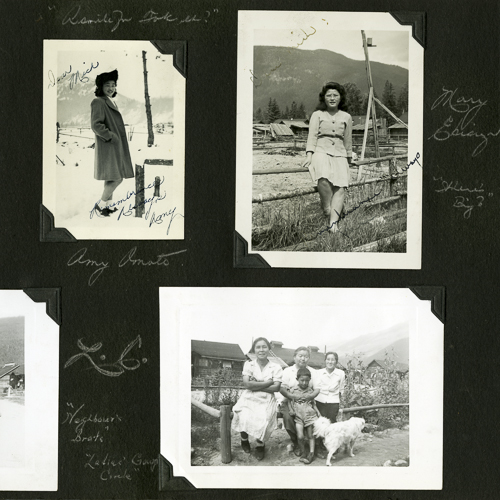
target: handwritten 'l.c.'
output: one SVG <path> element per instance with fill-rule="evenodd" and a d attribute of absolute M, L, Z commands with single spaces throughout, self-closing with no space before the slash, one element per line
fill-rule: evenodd
<path fill-rule="evenodd" d="M 129 343 L 121 354 L 117 361 L 110 363 L 97 364 L 92 358 L 90 354 L 98 352 L 102 347 L 102 342 L 99 342 L 89 347 L 85 346 L 80 338 L 77 342 L 77 344 L 81 352 L 73 356 L 65 363 L 64 368 L 67 368 L 80 359 L 83 358 L 87 359 L 92 367 L 100 374 L 111 377 L 117 377 L 128 371 L 135 370 L 141 366 L 141 361 L 137 359 L 125 358 L 135 346 L 142 347 L 142 340 L 139 334 L 133 341 Z M 101 356 L 101 359 L 105 359 L 105 356 Z M 148 360 L 143 359 L 143 363 Z"/>

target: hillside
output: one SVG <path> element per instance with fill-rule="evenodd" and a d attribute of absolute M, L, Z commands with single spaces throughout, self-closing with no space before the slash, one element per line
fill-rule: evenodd
<path fill-rule="evenodd" d="M 79 126 L 84 127 L 90 127 L 90 104 L 94 97 L 95 85 L 93 81 L 85 83 L 80 83 L 72 88 L 68 85 L 58 85 L 57 110 L 57 120 L 61 127 Z M 142 94 L 131 98 L 118 93 L 115 99 L 126 125 L 146 125 L 146 115 L 144 99 L 144 91 Z M 173 98 L 169 97 L 150 98 L 153 123 L 165 123 L 172 120 L 173 106 Z"/>
<path fill-rule="evenodd" d="M 348 342 L 335 347 L 337 353 L 342 364 L 354 352 L 360 354 L 363 361 L 368 362 L 374 359 L 384 359 L 386 350 L 390 353 L 394 347 L 395 360 L 404 363 L 408 363 L 409 357 L 409 335 L 408 324 L 402 323 L 381 331 L 370 333 L 354 338 Z"/>
<path fill-rule="evenodd" d="M 9 318 L 0 318 L 0 368 L 6 363 L 13 362 L 23 364 L 24 362 L 24 317 L 13 317 Z"/>
<path fill-rule="evenodd" d="M 399 340 L 392 343 L 371 356 L 371 359 L 367 360 L 378 359 L 383 360 L 385 357 L 385 353 L 388 352 L 390 356 L 393 356 L 393 359 L 398 362 L 409 364 L 409 342 L 408 338 L 404 338 Z"/>
<path fill-rule="evenodd" d="M 255 112 L 259 107 L 265 111 L 270 98 L 275 98 L 282 111 L 294 101 L 305 104 L 306 114 L 310 115 L 316 106 L 319 92 L 323 84 L 328 81 L 335 81 L 343 84 L 349 82 L 355 83 L 362 93 L 368 93 L 365 62 L 353 60 L 332 51 L 321 49 L 309 51 L 283 47 L 261 46 L 254 46 L 254 98 L 253 107 Z M 397 96 L 403 84 L 408 83 L 408 70 L 398 66 L 375 62 L 371 62 L 371 69 L 375 92 L 381 99 L 385 83 L 388 79 L 393 85 Z"/>

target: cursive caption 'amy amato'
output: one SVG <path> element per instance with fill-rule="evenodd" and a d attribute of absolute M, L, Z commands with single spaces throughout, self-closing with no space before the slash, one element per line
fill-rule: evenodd
<path fill-rule="evenodd" d="M 108 260 L 93 259 L 87 256 L 87 246 L 80 249 L 69 258 L 67 265 L 69 267 L 77 265 L 86 267 L 94 270 L 91 274 L 88 280 L 88 285 L 92 286 L 101 275 L 105 271 L 112 267 L 112 262 Z M 134 258 L 138 247 L 134 247 L 128 251 L 118 263 L 119 269 L 129 266 L 147 267 L 168 267 L 170 264 L 169 257 L 187 252 L 187 249 L 158 255 L 152 260 L 146 260 L 139 258 Z"/>

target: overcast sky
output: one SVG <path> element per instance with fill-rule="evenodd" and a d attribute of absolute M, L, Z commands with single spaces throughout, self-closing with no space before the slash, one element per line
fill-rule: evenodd
<path fill-rule="evenodd" d="M 325 345 L 333 348 L 362 335 L 379 332 L 391 328 L 396 328 L 403 323 L 407 329 L 409 309 L 396 306 L 361 307 L 354 304 L 350 307 L 328 306 L 299 306 L 295 305 L 285 306 L 248 306 L 244 304 L 228 307 L 221 303 L 220 307 L 212 305 L 208 307 L 199 306 L 182 312 L 182 331 L 190 332 L 192 339 L 198 340 L 215 341 L 239 344 L 245 354 L 249 351 L 253 338 L 264 335 L 269 341 L 274 340 L 283 342 L 285 348 L 295 348 L 303 344 L 316 346 L 323 352 Z"/>
<path fill-rule="evenodd" d="M 305 27 L 300 29 L 286 30 L 254 30 L 254 45 L 261 45 L 291 47 L 295 47 L 301 50 L 312 50 L 323 49 L 338 53 L 355 60 L 365 60 L 360 30 L 354 31 L 331 30 L 319 29 L 315 30 L 311 27 Z M 366 38 L 372 38 L 374 47 L 368 49 L 370 61 L 378 62 L 395 65 L 408 69 L 409 65 L 409 36 L 407 31 L 365 31 Z"/>
<path fill-rule="evenodd" d="M 106 48 L 106 42 L 102 42 L 100 47 L 92 47 L 86 50 L 59 50 L 58 55 L 58 73 L 57 77 L 61 77 L 65 72 L 75 73 L 78 71 L 81 75 L 93 66 L 95 67 L 86 76 L 94 83 L 97 75 L 117 69 L 118 73 L 117 92 L 132 99 L 140 100 L 144 99 L 144 80 L 142 50 L 146 50 L 146 56 L 148 76 L 148 90 L 151 98 L 155 97 L 172 96 L 173 92 L 170 83 L 169 73 L 173 68 L 171 55 L 163 55 L 149 42 L 128 42 L 123 42 L 119 51 L 115 43 L 111 50 Z M 73 87 L 77 90 L 77 84 Z"/>

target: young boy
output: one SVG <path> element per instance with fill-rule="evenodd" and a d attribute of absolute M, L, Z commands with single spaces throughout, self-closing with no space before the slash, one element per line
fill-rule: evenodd
<path fill-rule="evenodd" d="M 298 447 L 295 451 L 296 456 L 300 456 L 300 461 L 306 464 L 310 464 L 314 460 L 315 442 L 313 435 L 313 423 L 320 415 L 313 399 L 307 401 L 303 398 L 313 393 L 313 389 L 309 387 L 309 382 L 311 378 L 311 372 L 306 368 L 300 368 L 297 372 L 298 387 L 292 388 L 289 392 L 299 399 L 295 400 L 288 400 L 289 415 L 294 417 L 297 433 Z M 304 436 L 309 440 L 309 454 L 306 453 L 305 449 Z"/>

